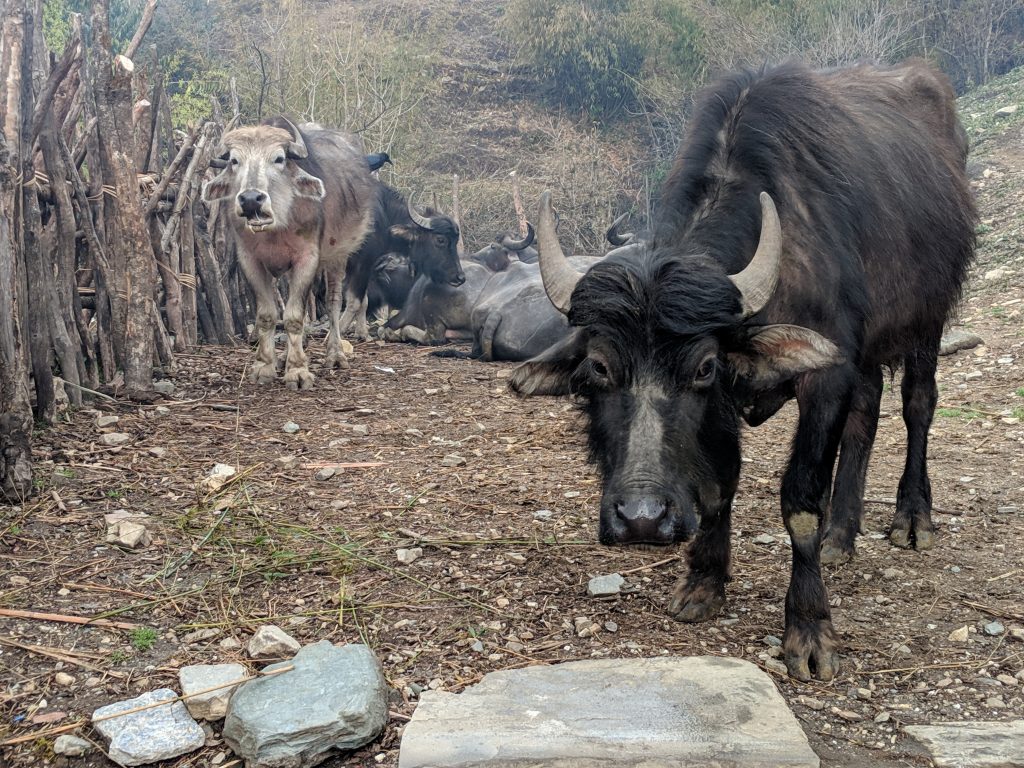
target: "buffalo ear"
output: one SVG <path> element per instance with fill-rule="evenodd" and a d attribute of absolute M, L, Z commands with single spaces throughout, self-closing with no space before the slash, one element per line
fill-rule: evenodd
<path fill-rule="evenodd" d="M 581 331 L 573 328 L 566 338 L 556 343 L 539 355 L 517 367 L 510 378 L 509 387 L 513 392 L 521 396 L 558 396 L 570 394 L 571 377 L 586 355 L 586 345 Z"/>
<path fill-rule="evenodd" d="M 727 353 L 728 360 L 737 379 L 750 389 L 761 390 L 777 386 L 803 373 L 832 366 L 843 361 L 843 355 L 834 343 L 816 332 L 800 326 L 780 324 L 753 328 L 747 338 L 746 343 L 742 349 Z"/>
<path fill-rule="evenodd" d="M 300 169 L 296 169 L 294 180 L 297 192 L 299 196 L 321 200 L 325 197 L 325 187 L 320 179 L 305 172 Z"/>
<path fill-rule="evenodd" d="M 210 203 L 217 200 L 229 198 L 231 194 L 231 184 L 227 177 L 227 171 L 222 172 L 202 185 L 202 189 L 201 196 L 204 202 Z"/>
<path fill-rule="evenodd" d="M 390 227 L 389 231 L 392 236 L 407 241 L 414 241 L 417 237 L 417 226 L 410 227 L 403 225 L 397 224 Z"/>

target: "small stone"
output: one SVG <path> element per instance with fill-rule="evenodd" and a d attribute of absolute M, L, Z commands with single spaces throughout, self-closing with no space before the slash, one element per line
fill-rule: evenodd
<path fill-rule="evenodd" d="M 784 676 L 788 676 L 788 669 L 784 663 L 774 658 L 769 658 L 763 661 L 764 666 L 769 670 L 777 674 Z"/>
<path fill-rule="evenodd" d="M 966 381 L 976 380 L 982 378 L 984 374 L 980 371 L 972 371 L 968 373 L 964 377 Z"/>
<path fill-rule="evenodd" d="M 589 637 L 594 633 L 590 630 L 594 624 L 590 618 L 583 616 L 579 617 L 576 617 L 573 622 L 574 630 L 579 637 Z"/>
<path fill-rule="evenodd" d="M 154 410 L 157 415 L 161 416 L 165 416 L 170 415 L 171 411 L 169 407 L 163 406 L 157 406 Z"/>
<path fill-rule="evenodd" d="M 157 458 L 164 458 L 167 453 L 167 449 L 162 447 L 151 447 L 147 450 L 149 454 Z"/>
<path fill-rule="evenodd" d="M 592 597 L 600 597 L 619 594 L 624 583 L 625 579 L 618 573 L 613 574 L 598 576 L 591 578 L 588 583 L 587 594 Z"/>
<path fill-rule="evenodd" d="M 298 466 L 299 462 L 299 458 L 293 454 L 288 454 L 277 457 L 274 461 L 275 466 L 284 470 L 289 470 Z"/>
<path fill-rule="evenodd" d="M 566 498 L 576 498 L 581 495 L 581 491 L 570 490 L 572 491 L 567 491 L 562 495 Z"/>
<path fill-rule="evenodd" d="M 218 644 L 220 648 L 226 651 L 231 651 L 239 649 L 242 647 L 242 643 L 236 638 L 230 636 L 221 640 Z"/>
<path fill-rule="evenodd" d="M 449 467 L 462 466 L 466 464 L 467 460 L 461 456 L 455 453 L 444 456 L 441 462 L 441 466 Z"/>
<path fill-rule="evenodd" d="M 1013 104 L 1002 107 L 994 112 L 994 115 L 998 118 L 1003 118 L 1011 116 L 1017 112 L 1019 108 L 1019 104 Z"/>
<path fill-rule="evenodd" d="M 290 657 L 300 649 L 300 644 L 293 638 L 276 625 L 266 625 L 261 627 L 254 633 L 247 646 L 247 651 L 250 657 L 257 658 Z"/>
<path fill-rule="evenodd" d="M 410 428 L 405 431 L 405 434 L 416 437 L 420 438 L 424 438 L 424 434 L 421 430 L 414 428 Z"/>
<path fill-rule="evenodd" d="M 772 544 L 776 542 L 776 538 L 774 536 L 767 534 L 761 534 L 751 539 L 752 543 L 764 545 L 768 545 Z"/>
<path fill-rule="evenodd" d="M 948 640 L 960 643 L 967 642 L 969 635 L 969 626 L 964 626 L 951 632 L 948 636 Z"/>
<path fill-rule="evenodd" d="M 173 690 L 162 688 L 144 694 L 136 698 L 114 703 L 95 710 L 92 716 L 94 728 L 109 741 L 108 757 L 122 766 L 134 766 L 166 760 L 204 747 L 206 736 L 203 730 L 190 715 L 181 701 L 173 701 L 178 697 Z M 157 702 L 170 702 L 163 705 L 108 719 L 101 718 Z"/>
<path fill-rule="evenodd" d="M 876 715 L 873 719 L 874 722 L 879 724 L 889 722 L 891 718 L 890 712 L 882 711 Z"/>
<path fill-rule="evenodd" d="M 167 396 L 173 395 L 175 388 L 174 384 L 168 380 L 162 380 L 154 382 L 153 389 L 160 394 Z"/>
<path fill-rule="evenodd" d="M 824 701 L 805 695 L 799 695 L 796 699 L 797 702 L 813 710 L 818 711 L 825 709 L 826 705 Z"/>
<path fill-rule="evenodd" d="M 92 751 L 93 747 L 92 743 L 82 738 L 73 735 L 65 734 L 61 734 L 55 740 L 53 746 L 54 753 L 71 757 L 80 757 L 85 755 Z"/>
<path fill-rule="evenodd" d="M 1015 640 L 1024 642 L 1024 628 L 1012 628 L 1009 633 L 1010 637 Z"/>
<path fill-rule="evenodd" d="M 102 445 L 110 447 L 122 445 L 129 442 L 130 438 L 129 434 L 118 432 L 100 434 L 99 441 Z"/>
<path fill-rule="evenodd" d="M 613 633 L 617 632 L 618 626 L 616 622 L 612 621 L 607 621 L 604 623 L 604 627 L 608 632 Z"/>
<path fill-rule="evenodd" d="M 222 632 L 216 628 L 201 628 L 188 633 L 181 637 L 181 643 L 188 644 L 197 643 L 212 639 L 218 636 Z"/>
<path fill-rule="evenodd" d="M 131 549 L 149 546 L 152 542 L 152 538 L 144 523 L 150 518 L 143 513 L 130 513 L 125 510 L 118 510 L 103 516 L 107 525 L 106 542 Z"/>
<path fill-rule="evenodd" d="M 1017 513 L 1017 507 L 1014 505 L 1008 505 L 1006 506 L 1001 506 L 997 507 L 997 514 L 1013 515 Z"/>
<path fill-rule="evenodd" d="M 895 655 L 902 657 L 910 657 L 912 654 L 910 647 L 905 644 L 899 644 L 894 650 Z"/>
<path fill-rule="evenodd" d="M 984 273 L 983 279 L 987 281 L 992 281 L 1001 279 L 1006 276 L 1006 270 L 1002 268 L 998 268 L 989 270 Z"/>
<path fill-rule="evenodd" d="M 775 636 L 771 635 L 766 635 L 763 639 L 764 643 L 771 647 L 781 647 L 782 643 L 781 639 Z"/>
<path fill-rule="evenodd" d="M 315 479 L 319 481 L 325 481 L 334 477 L 337 473 L 337 468 L 333 467 L 325 467 L 316 472 Z"/>
<path fill-rule="evenodd" d="M 288 434 L 294 434 L 300 431 L 301 427 L 296 423 L 292 421 L 287 421 L 282 427 L 282 431 Z"/>
<path fill-rule="evenodd" d="M 548 509 L 542 509 L 534 512 L 533 515 L 534 519 L 540 521 L 547 521 L 551 520 L 553 516 L 553 512 Z"/>
<path fill-rule="evenodd" d="M 994 696 L 992 697 L 988 697 L 985 702 L 986 706 L 993 709 L 1002 709 L 1006 707 L 1006 704 L 1001 696 Z"/>
<path fill-rule="evenodd" d="M 54 676 L 54 682 L 58 685 L 66 687 L 74 684 L 75 678 L 70 674 L 63 672 L 57 672 Z"/>
<path fill-rule="evenodd" d="M 101 415 L 96 418 L 95 422 L 96 428 L 103 429 L 111 427 L 117 424 L 120 420 L 118 416 L 114 415 Z"/>
<path fill-rule="evenodd" d="M 241 682 L 234 685 L 224 685 L 243 680 L 246 676 L 246 667 L 236 663 L 210 665 L 189 665 L 179 669 L 179 680 L 183 696 L 189 696 L 185 700 L 185 704 L 190 714 L 196 719 L 217 720 L 225 716 L 230 698 Z M 223 686 L 211 691 L 206 690 L 216 686 Z"/>
<path fill-rule="evenodd" d="M 483 643 L 478 639 L 473 642 L 470 647 L 474 651 L 478 653 L 483 653 L 485 649 Z"/>
<path fill-rule="evenodd" d="M 522 553 L 514 552 L 507 552 L 504 557 L 506 561 L 515 564 L 522 564 L 526 563 L 526 557 Z"/>
<path fill-rule="evenodd" d="M 221 463 L 216 463 L 200 484 L 203 489 L 213 492 L 218 490 L 226 484 L 236 475 L 237 471 L 233 466 Z"/>
<path fill-rule="evenodd" d="M 902 576 L 902 572 L 895 568 L 887 568 L 882 571 L 882 578 L 889 580 L 893 580 Z"/>
<path fill-rule="evenodd" d="M 1014 687 L 1017 685 L 1017 680 L 1013 677 L 1009 675 L 1004 673 L 996 676 L 996 679 L 1004 685 Z"/>
<path fill-rule="evenodd" d="M 422 556 L 423 552 L 422 548 L 418 547 L 414 547 L 412 548 L 400 548 L 396 550 L 396 557 L 399 562 L 407 565 L 413 563 Z"/>
<path fill-rule="evenodd" d="M 992 622 L 985 624 L 983 628 L 984 633 L 989 636 L 996 637 L 1004 633 L 1005 629 L 1002 623 L 998 621 L 992 621 Z"/>
<path fill-rule="evenodd" d="M 858 713 L 851 710 L 846 710 L 835 707 L 830 708 L 831 713 L 849 722 L 857 722 L 861 721 L 865 718 Z"/>

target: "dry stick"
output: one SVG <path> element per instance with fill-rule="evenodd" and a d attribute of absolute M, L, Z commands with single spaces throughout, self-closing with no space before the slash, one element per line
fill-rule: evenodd
<path fill-rule="evenodd" d="M 25 644 L 20 643 L 0 637 L 0 644 L 18 648 L 25 651 L 50 658 L 77 666 L 102 674 L 106 674 L 121 680 L 128 678 L 126 674 L 102 668 L 62 653 L 55 652 L 45 647 Z"/>
<path fill-rule="evenodd" d="M 192 150 L 193 146 L 198 135 L 198 130 L 189 133 L 171 164 L 162 176 L 146 206 L 146 214 L 151 215 L 155 212 L 158 204 L 172 179 L 177 173 L 181 165 Z"/>
<path fill-rule="evenodd" d="M 679 554 L 648 565 L 641 566 L 626 570 L 619 571 L 620 576 L 650 570 L 672 562 L 678 561 L 680 558 Z"/>
<path fill-rule="evenodd" d="M 96 723 L 171 704 L 220 689 L 238 685 L 263 677 L 268 677 L 295 670 L 294 664 L 272 670 L 261 670 L 258 674 L 242 678 L 188 694 L 177 696 L 173 698 L 155 702 L 123 711 L 92 718 L 91 721 L 80 720 L 70 724 L 17 737 L 0 742 L 0 747 L 11 746 L 74 730 L 90 723 Z"/>
<path fill-rule="evenodd" d="M 522 201 L 518 178 L 516 171 L 512 170 L 509 175 L 512 181 L 513 202 L 518 224 L 520 236 L 524 237 L 528 232 L 526 216 Z"/>
<path fill-rule="evenodd" d="M 114 622 L 103 619 L 96 619 L 67 615 L 12 609 L 0 608 L 0 617 L 22 618 L 65 623 L 88 625 L 129 630 L 137 629 L 140 625 L 126 622 Z"/>
<path fill-rule="evenodd" d="M 135 56 L 143 40 L 153 21 L 158 0 L 148 0 L 138 26 L 131 40 L 123 54 L 126 58 L 131 59 Z"/>

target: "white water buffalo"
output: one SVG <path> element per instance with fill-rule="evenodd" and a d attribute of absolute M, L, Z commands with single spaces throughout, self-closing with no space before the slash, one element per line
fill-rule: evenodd
<path fill-rule="evenodd" d="M 315 377 L 309 372 L 303 342 L 304 310 L 310 287 L 321 267 L 326 275 L 330 321 L 325 365 L 329 368 L 349 366 L 341 347 L 339 328 L 342 283 L 348 256 L 360 247 L 371 225 L 373 206 L 376 200 L 375 184 L 358 141 L 339 131 L 307 125 L 300 129 L 282 117 L 261 125 L 234 129 L 223 136 L 222 172 L 203 186 L 204 201 L 229 200 L 233 214 L 230 218 L 237 242 L 239 263 L 256 296 L 259 343 L 250 378 L 261 383 L 272 381 L 276 375 L 274 336 L 277 314 L 274 284 L 276 276 L 289 272 L 289 294 L 282 318 L 288 337 L 284 381 L 290 389 L 311 388 Z"/>

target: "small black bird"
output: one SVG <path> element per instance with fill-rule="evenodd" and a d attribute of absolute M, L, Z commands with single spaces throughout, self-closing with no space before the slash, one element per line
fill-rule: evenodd
<path fill-rule="evenodd" d="M 366 160 L 371 172 L 377 171 L 386 164 L 393 164 L 389 156 L 386 152 L 379 152 L 366 155 Z"/>

